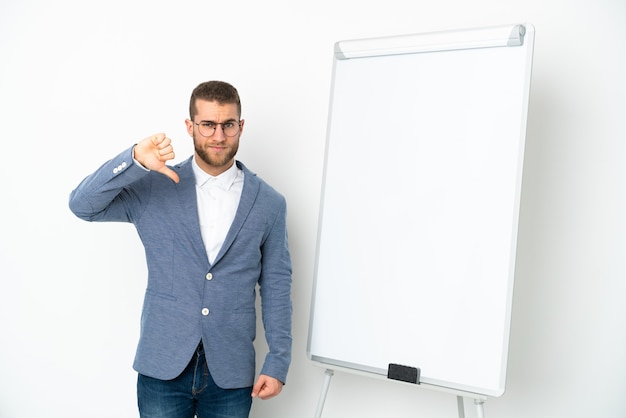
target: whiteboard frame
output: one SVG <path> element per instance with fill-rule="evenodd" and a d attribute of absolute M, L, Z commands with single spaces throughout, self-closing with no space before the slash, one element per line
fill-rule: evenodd
<path fill-rule="evenodd" d="M 324 214 L 328 172 L 329 151 L 332 131 L 333 105 L 337 66 L 339 62 L 346 60 L 394 55 L 427 53 L 442 51 L 457 51 L 471 49 L 521 47 L 525 52 L 525 80 L 519 135 L 519 149 L 513 220 L 511 252 L 507 290 L 506 312 L 503 319 L 505 324 L 500 382 L 498 388 L 486 388 L 460 384 L 425 377 L 420 383 L 455 393 L 463 393 L 475 399 L 483 399 L 487 396 L 500 396 L 504 393 L 506 376 L 515 266 L 515 259 L 521 192 L 523 162 L 533 49 L 534 45 L 534 26 L 526 23 L 456 31 L 448 31 L 380 38 L 374 38 L 339 42 L 335 44 L 335 59 L 333 63 L 333 75 L 329 108 L 322 195 L 320 207 L 313 288 L 307 347 L 307 357 L 316 364 L 375 377 L 386 376 L 387 370 L 381 368 L 319 355 L 312 348 L 316 314 L 321 308 L 317 306 L 317 290 L 319 282 L 319 271 L 320 247 L 324 222 Z"/>

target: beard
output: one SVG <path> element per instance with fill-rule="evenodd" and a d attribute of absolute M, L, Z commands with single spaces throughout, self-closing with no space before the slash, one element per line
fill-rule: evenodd
<path fill-rule="evenodd" d="M 208 165 L 217 168 L 222 167 L 231 163 L 237 153 L 239 144 L 239 139 L 238 136 L 229 148 L 224 150 L 224 152 L 217 155 L 209 153 L 206 147 L 206 139 L 198 140 L 194 132 L 193 138 L 195 151 L 202 161 Z M 229 142 L 231 139 L 228 139 Z"/>

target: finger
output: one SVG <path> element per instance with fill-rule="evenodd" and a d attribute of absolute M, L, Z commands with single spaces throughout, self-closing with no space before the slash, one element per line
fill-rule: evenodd
<path fill-rule="evenodd" d="M 261 391 L 258 396 L 259 398 L 263 400 L 267 400 L 272 398 L 278 395 L 278 391 L 277 390 L 273 390 L 269 389 L 266 385 Z"/>
<path fill-rule="evenodd" d="M 259 398 L 263 400 L 267 400 L 275 396 L 274 393 L 265 387 L 264 387 L 259 394 Z"/>
<path fill-rule="evenodd" d="M 261 387 L 261 388 L 257 393 L 253 393 L 253 397 L 257 397 L 263 400 L 270 399 L 268 398 L 272 397 L 271 391 L 267 385 L 265 385 Z"/>
<path fill-rule="evenodd" d="M 164 161 L 171 160 L 175 158 L 175 154 L 174 150 L 172 146 L 168 146 L 164 148 L 157 150 L 157 156 L 160 161 Z"/>
<path fill-rule="evenodd" d="M 252 397 L 258 397 L 263 400 L 271 399 L 276 396 L 281 392 L 282 386 L 277 380 L 265 378 L 266 377 L 262 376 L 257 383 L 253 389 Z"/>
<path fill-rule="evenodd" d="M 172 148 L 171 139 L 165 136 L 161 139 L 158 140 L 161 141 L 157 143 L 159 144 L 155 144 L 159 150 L 163 150 L 167 148 Z"/>
<path fill-rule="evenodd" d="M 159 145 L 166 139 L 166 135 L 163 133 L 158 133 L 151 136 L 150 139 L 153 144 L 158 146 Z"/>
<path fill-rule="evenodd" d="M 177 173 L 166 166 L 164 166 L 157 170 L 157 171 L 173 180 L 175 183 L 179 183 L 179 177 Z"/>

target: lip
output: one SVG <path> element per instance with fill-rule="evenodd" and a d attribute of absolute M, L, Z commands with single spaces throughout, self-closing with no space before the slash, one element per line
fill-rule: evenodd
<path fill-rule="evenodd" d="M 207 146 L 207 148 L 213 151 L 215 151 L 217 152 L 225 150 L 228 147 L 220 146 Z"/>

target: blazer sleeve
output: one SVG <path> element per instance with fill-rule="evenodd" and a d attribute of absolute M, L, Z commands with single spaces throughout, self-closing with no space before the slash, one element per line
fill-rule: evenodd
<path fill-rule="evenodd" d="M 285 384 L 291 358 L 292 344 L 292 304 L 291 300 L 292 268 L 288 244 L 286 220 L 286 202 L 282 197 L 276 220 L 263 244 L 262 267 L 261 277 L 259 281 L 262 307 L 262 314 L 265 336 L 269 350 L 260 373 L 277 378 Z"/>
<path fill-rule="evenodd" d="M 69 204 L 70 210 L 79 218 L 88 221 L 111 221 L 132 222 L 133 216 L 137 201 L 141 202 L 141 197 L 134 188 L 129 186 L 145 177 L 151 172 L 134 161 L 133 157 L 133 146 L 105 163 L 93 173 L 88 176 L 70 193 Z"/>

